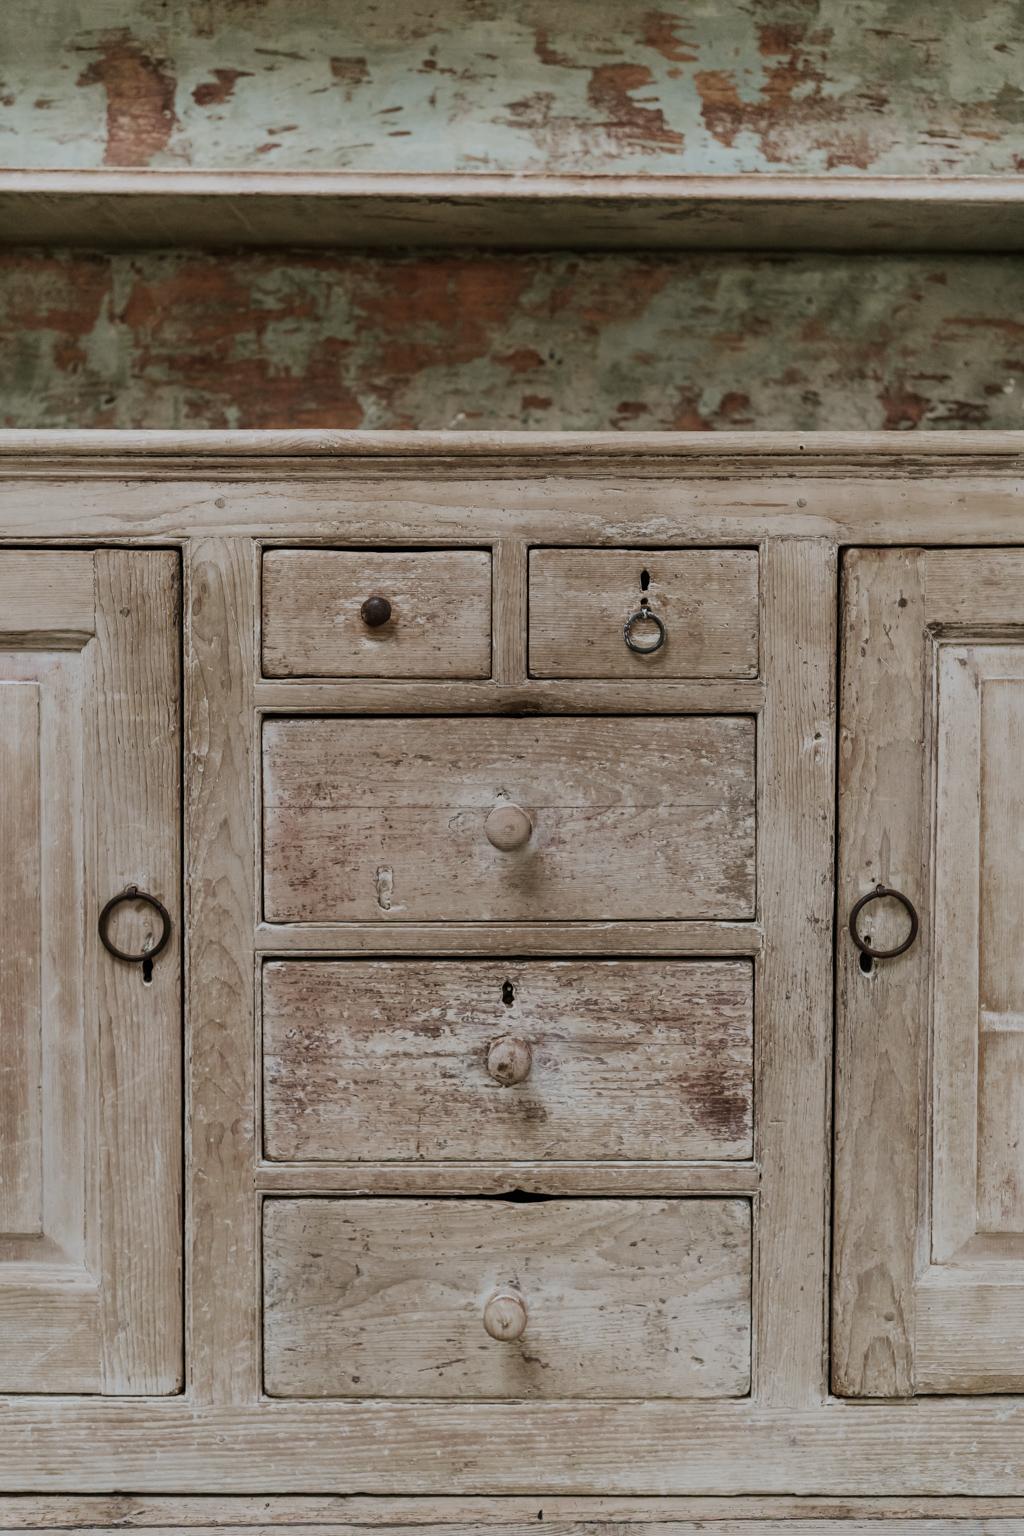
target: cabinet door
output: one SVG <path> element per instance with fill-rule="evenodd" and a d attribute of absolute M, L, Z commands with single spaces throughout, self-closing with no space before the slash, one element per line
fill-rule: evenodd
<path fill-rule="evenodd" d="M 166 552 L 2 552 L 0 556 L 0 1392 L 89 1393 L 169 1393 L 181 1385 L 181 1128 L 179 583 L 177 555 Z M 145 966 L 117 960 L 99 943 L 98 922 L 104 903 L 130 885 L 157 897 L 174 925 L 167 946 Z M 132 899 L 111 915 L 108 937 L 125 952 L 143 951 L 157 943 L 163 924 L 155 910 Z"/>
<path fill-rule="evenodd" d="M 1017 551 L 854 551 L 845 561 L 841 712 L 833 1348 L 835 1390 L 843 1395 L 885 1397 L 925 1394 L 1024 1391 L 1024 554 Z M 920 913 L 920 930 L 912 946 L 890 960 L 860 954 L 847 927 L 852 907 L 878 884 L 904 892 Z M 874 949 L 896 948 L 909 936 L 908 912 L 887 896 L 862 908 L 858 932 Z"/>

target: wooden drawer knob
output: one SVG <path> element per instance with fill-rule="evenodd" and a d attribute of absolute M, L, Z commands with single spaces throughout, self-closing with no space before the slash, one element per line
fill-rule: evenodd
<path fill-rule="evenodd" d="M 532 1065 L 532 1048 L 526 1040 L 510 1035 L 497 1040 L 489 1047 L 486 1064 L 489 1075 L 500 1084 L 507 1086 L 519 1084 L 528 1078 Z"/>
<path fill-rule="evenodd" d="M 488 841 L 499 851 L 513 851 L 526 845 L 530 839 L 533 829 L 531 817 L 523 808 L 512 803 L 502 803 L 492 809 L 485 820 L 484 828 Z"/>
<path fill-rule="evenodd" d="M 483 1322 L 485 1330 L 491 1338 L 501 1342 L 512 1342 L 521 1338 L 526 1330 L 528 1319 L 528 1310 L 524 1299 L 518 1289 L 510 1286 L 498 1290 L 489 1299 L 484 1307 Z"/>
<path fill-rule="evenodd" d="M 362 604 L 360 610 L 360 616 L 365 625 L 370 628 L 377 628 L 387 624 L 392 615 L 392 608 L 389 600 L 382 596 L 375 595 L 366 599 Z"/>

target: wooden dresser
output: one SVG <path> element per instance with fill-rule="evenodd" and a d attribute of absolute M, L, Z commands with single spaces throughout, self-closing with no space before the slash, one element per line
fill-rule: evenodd
<path fill-rule="evenodd" d="M 891 1520 L 907 1532 L 1024 1530 L 1024 433 L 756 436 L 6 432 L 0 453 L 0 1527 L 443 1529 L 656 1525 L 677 1531 Z"/>

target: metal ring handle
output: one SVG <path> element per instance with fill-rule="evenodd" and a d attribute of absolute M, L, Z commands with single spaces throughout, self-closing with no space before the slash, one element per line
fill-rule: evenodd
<path fill-rule="evenodd" d="M 851 910 L 849 921 L 849 930 L 854 943 L 862 953 L 874 959 L 892 959 L 906 952 L 915 941 L 919 930 L 919 919 L 917 911 L 911 900 L 902 892 L 879 883 L 874 889 L 860 898 Z M 905 940 L 899 945 L 889 949 L 875 949 L 862 938 L 857 929 L 857 920 L 862 909 L 870 903 L 883 898 L 892 898 L 902 905 L 910 918 L 910 931 Z"/>
<path fill-rule="evenodd" d="M 112 956 L 123 962 L 137 964 L 153 960 L 168 944 L 172 930 L 172 919 L 164 905 L 155 897 L 140 890 L 135 885 L 130 885 L 106 902 L 100 913 L 98 921 L 99 936 L 103 945 Z M 152 948 L 135 954 L 121 950 L 110 940 L 108 931 L 111 917 L 118 906 L 127 901 L 140 902 L 150 907 L 159 914 L 162 922 L 162 930 L 159 938 Z"/>
<path fill-rule="evenodd" d="M 666 625 L 649 607 L 642 607 L 630 615 L 625 624 L 623 633 L 626 645 L 632 651 L 641 655 L 653 654 L 664 645 L 667 636 Z M 642 621 L 656 626 L 657 634 L 652 642 L 645 644 L 637 642 L 633 635 L 633 626 Z"/>

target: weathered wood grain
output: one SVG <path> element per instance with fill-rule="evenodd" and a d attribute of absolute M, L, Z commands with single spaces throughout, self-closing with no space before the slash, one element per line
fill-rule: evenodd
<path fill-rule="evenodd" d="M 265 553 L 262 566 L 263 672 L 271 677 L 482 678 L 491 673 L 491 558 L 489 552 L 468 550 L 402 552 L 317 550 L 276 550 Z M 360 616 L 361 604 L 372 596 L 383 596 L 391 606 L 391 618 L 380 627 L 369 627 Z"/>
<path fill-rule="evenodd" d="M 833 908 L 835 720 L 836 551 L 829 542 L 767 542 L 762 554 L 763 660 L 768 692 L 759 728 L 758 807 L 759 911 L 766 942 L 757 972 L 755 1147 L 762 1173 L 756 1240 L 757 1393 L 760 1401 L 791 1406 L 820 1401 L 825 1382 L 826 1240 L 829 1123 L 827 1078 L 832 1020 L 832 976 L 829 947 Z"/>
<path fill-rule="evenodd" d="M 270 921 L 684 918 L 753 916 L 753 729 L 751 721 L 732 719 L 377 721 L 296 718 L 266 720 L 263 739 L 264 911 Z M 505 802 L 525 807 L 534 827 L 526 846 L 508 854 L 491 847 L 483 828 L 491 809 Z"/>
<path fill-rule="evenodd" d="M 751 1156 L 752 1042 L 752 971 L 743 962 L 272 962 L 263 967 L 264 1153 L 277 1161 L 497 1160 L 740 1159 Z M 533 1057 L 526 1080 L 508 1088 L 488 1074 L 488 1048 L 508 1036 L 526 1041 Z"/>
<path fill-rule="evenodd" d="M 0 1065 L 0 1233 L 24 1235 L 43 1233 L 42 1134 L 42 904 L 40 691 L 37 683 L 0 682 L 0 933 L 0 1039 L 4 1049 Z"/>
<path fill-rule="evenodd" d="M 750 1362 L 750 1206 L 742 1201 L 560 1201 L 523 1204 L 498 1201 L 269 1201 L 264 1206 L 264 1337 L 266 1388 L 273 1396 L 465 1398 L 709 1397 L 741 1395 L 748 1390 Z M 512 1282 L 521 1292 L 530 1315 L 522 1341 L 502 1343 L 487 1337 L 482 1311 L 493 1292 Z"/>
<path fill-rule="evenodd" d="M 927 694 L 924 592 L 920 551 L 855 551 L 846 556 L 843 569 L 842 693 L 840 711 L 838 912 L 833 1303 L 833 1385 L 841 1395 L 900 1396 L 914 1392 L 914 1285 L 919 1212 L 924 1011 L 928 972 L 927 818 L 924 810 Z M 880 882 L 904 891 L 924 916 L 925 930 L 915 947 L 896 960 L 862 972 L 858 953 L 843 926 L 856 900 Z M 900 918 L 878 903 L 859 930 L 879 947 L 893 942 Z"/>
<path fill-rule="evenodd" d="M 258 1391 L 258 1242 L 251 1173 L 255 1152 L 254 990 L 252 936 L 255 918 L 254 779 L 256 768 L 252 690 L 255 669 L 256 572 L 254 551 L 248 540 L 197 539 L 189 545 L 187 562 L 185 843 L 189 872 L 187 919 L 189 927 L 188 1047 L 190 1066 L 188 1244 L 190 1283 L 188 1294 L 188 1356 L 193 1402 L 252 1403 Z"/>
<path fill-rule="evenodd" d="M 755 677 L 758 670 L 758 557 L 755 551 L 592 550 L 538 549 L 530 551 L 529 620 L 530 674 L 542 678 L 627 678 L 631 679 Z M 624 638 L 624 623 L 645 604 L 666 626 L 663 646 L 646 656 L 629 649 Z M 638 634 L 638 643 L 650 643 L 650 637 Z"/>
<path fill-rule="evenodd" d="M 180 1391 L 183 1378 L 182 1281 L 182 1083 L 181 790 L 180 571 L 174 552 L 99 551 L 93 556 L 96 578 L 95 697 L 92 724 L 94 759 L 86 797 L 96 825 L 86 881 L 87 932 L 94 935 L 99 906 L 130 883 L 159 897 L 172 915 L 172 933 L 145 986 L 141 969 L 114 961 L 89 938 L 98 1008 L 99 1134 L 98 1165 L 92 1173 L 104 1191 L 99 1237 L 100 1299 L 104 1338 L 104 1386 L 107 1391 L 153 1394 Z M 160 931 L 147 913 L 147 935 L 138 948 L 156 943 Z"/>

